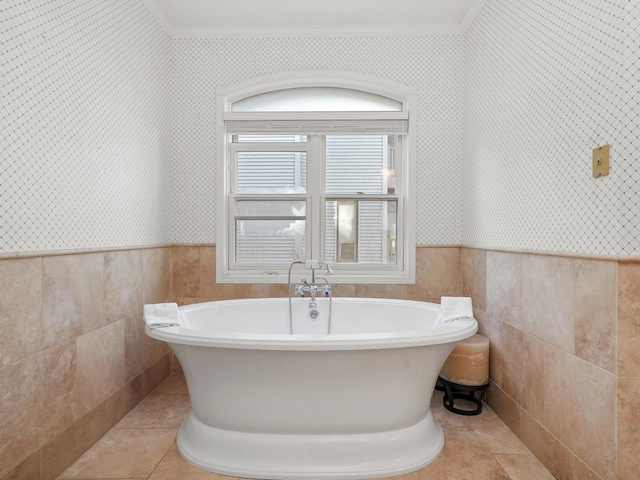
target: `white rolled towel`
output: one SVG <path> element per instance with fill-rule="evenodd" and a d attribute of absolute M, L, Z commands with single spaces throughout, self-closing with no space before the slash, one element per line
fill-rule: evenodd
<path fill-rule="evenodd" d="M 172 326 L 181 326 L 181 315 L 179 311 L 177 303 L 160 303 L 158 304 L 148 304 L 144 305 L 144 319 L 149 328 L 153 329 Z"/>
<path fill-rule="evenodd" d="M 441 318 L 444 323 L 452 321 L 456 319 L 466 318 L 473 319 L 473 312 L 472 301 L 470 297 L 449 297 L 443 296 L 441 299 Z"/>

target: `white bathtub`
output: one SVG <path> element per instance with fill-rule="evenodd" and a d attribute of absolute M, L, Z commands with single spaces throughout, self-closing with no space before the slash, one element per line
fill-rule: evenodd
<path fill-rule="evenodd" d="M 331 335 L 327 335 L 329 298 L 318 299 L 319 318 L 311 320 L 308 315 L 309 298 L 293 298 L 293 321 L 294 335 L 290 335 L 288 299 L 284 298 L 219 301 L 181 307 L 185 325 L 146 331 L 151 337 L 168 342 L 183 367 L 192 404 L 190 415 L 179 430 L 177 442 L 182 456 L 190 463 L 206 470 L 236 477 L 278 479 L 360 479 L 398 475 L 419 469 L 434 460 L 442 449 L 444 438 L 442 430 L 434 420 L 429 407 L 438 373 L 456 342 L 477 332 L 477 322 L 472 319 L 441 323 L 439 305 L 421 302 L 381 299 L 333 298 Z"/>

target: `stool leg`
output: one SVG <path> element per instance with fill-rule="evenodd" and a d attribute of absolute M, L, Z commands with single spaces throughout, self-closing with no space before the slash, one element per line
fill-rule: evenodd
<path fill-rule="evenodd" d="M 453 393 L 449 384 L 445 383 L 444 382 L 443 388 L 445 393 L 443 397 L 443 406 L 447 409 L 451 411 L 455 411 L 451 409 L 455 408 L 454 407 L 453 404 L 454 400 Z"/>
<path fill-rule="evenodd" d="M 482 411 L 482 399 L 489 385 L 488 383 L 480 386 L 466 386 L 455 384 L 443 379 L 440 376 L 439 381 L 445 393 L 443 397 L 443 406 L 448 410 L 454 413 L 467 416 L 479 415 Z M 454 403 L 456 399 L 466 400 L 475 404 L 476 408 L 472 410 L 465 410 L 455 407 Z M 479 392 L 479 396 L 477 399 L 475 392 Z"/>

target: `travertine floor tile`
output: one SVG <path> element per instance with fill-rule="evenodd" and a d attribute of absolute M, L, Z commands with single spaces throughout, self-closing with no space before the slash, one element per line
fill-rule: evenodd
<path fill-rule="evenodd" d="M 474 431 L 458 431 L 450 430 L 445 432 L 445 443 L 442 453 L 433 463 L 419 471 L 420 480 L 472 480 L 509 480 L 509 477 Z"/>
<path fill-rule="evenodd" d="M 443 392 L 435 391 L 431 401 L 431 408 L 434 418 L 438 424 L 440 424 L 445 431 L 450 430 L 465 430 L 467 431 L 471 429 L 468 422 L 468 417 L 455 414 L 447 410 L 443 405 L 442 400 L 444 394 Z"/>
<path fill-rule="evenodd" d="M 492 454 L 529 454 L 530 452 L 520 440 L 499 418 L 487 405 L 483 405 L 483 414 L 476 416 L 468 417 L 468 423 L 472 430 L 476 432 L 482 441 Z"/>
<path fill-rule="evenodd" d="M 62 479 L 141 478 L 148 477 L 173 443 L 176 435 L 176 430 L 154 429 L 117 429 L 113 428 L 58 478 Z"/>
<path fill-rule="evenodd" d="M 159 395 L 151 394 L 144 399 L 119 422 L 114 428 L 119 429 L 151 429 L 155 428 L 166 429 L 178 429 L 189 413 L 191 406 L 189 396 L 185 395 Z"/>
<path fill-rule="evenodd" d="M 153 394 L 160 395 L 187 395 L 188 393 L 187 385 L 183 374 L 174 372 L 161 383 L 153 392 Z"/>
<path fill-rule="evenodd" d="M 554 480 L 554 478 L 533 455 L 495 455 L 496 459 L 508 474 L 512 480 Z"/>

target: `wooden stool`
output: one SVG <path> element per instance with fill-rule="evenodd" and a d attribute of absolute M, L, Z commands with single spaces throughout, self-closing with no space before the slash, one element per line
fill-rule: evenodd
<path fill-rule="evenodd" d="M 461 415 L 479 415 L 482 411 L 482 398 L 489 385 L 489 341 L 486 337 L 477 334 L 457 343 L 442 368 L 436 386 L 436 390 L 444 391 L 443 405 L 448 410 Z M 472 410 L 466 410 L 455 407 L 454 401 L 459 399 L 466 400 L 475 404 L 476 408 Z"/>

